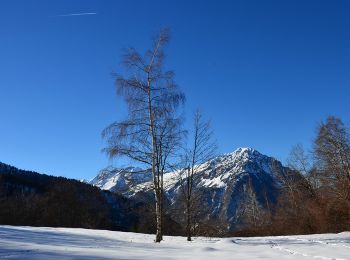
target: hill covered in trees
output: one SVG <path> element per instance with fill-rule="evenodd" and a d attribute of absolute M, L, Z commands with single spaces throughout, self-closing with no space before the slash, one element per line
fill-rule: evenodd
<path fill-rule="evenodd" d="M 107 191 L 102 191 L 98 188 L 76 180 L 51 176 L 30 171 L 21 170 L 15 167 L 0 162 L 0 224 L 17 225 L 64 227 L 87 228 L 142 232 L 149 233 L 154 232 L 154 225 L 152 207 L 150 208 L 147 204 L 138 202 Z M 176 224 L 169 220 L 168 223 L 177 228 Z"/>

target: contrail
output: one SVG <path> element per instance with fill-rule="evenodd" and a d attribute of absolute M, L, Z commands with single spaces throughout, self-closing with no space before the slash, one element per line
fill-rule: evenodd
<path fill-rule="evenodd" d="M 61 17 L 74 16 L 78 16 L 91 15 L 95 15 L 98 13 L 92 12 L 88 12 L 84 13 L 72 13 L 68 14 L 58 15 L 57 16 Z"/>

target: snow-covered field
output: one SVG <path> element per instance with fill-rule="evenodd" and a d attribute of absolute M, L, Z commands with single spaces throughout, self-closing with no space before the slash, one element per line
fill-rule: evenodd
<path fill-rule="evenodd" d="M 327 234 L 300 236 L 243 238 L 195 238 L 193 242 L 186 242 L 184 237 L 166 237 L 160 245 L 153 242 L 154 235 L 96 230 L 61 228 L 0 226 L 0 259 L 118 259 L 236 259 L 327 259 L 350 259 L 350 231 L 338 234 Z"/>

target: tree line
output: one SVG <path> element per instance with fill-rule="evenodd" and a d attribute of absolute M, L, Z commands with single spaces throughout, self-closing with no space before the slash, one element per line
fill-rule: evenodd
<path fill-rule="evenodd" d="M 0 224 L 13 225 L 40 226 L 103 229 L 125 231 L 148 233 L 153 233 L 155 229 L 155 222 L 153 218 L 153 213 L 148 204 L 137 202 L 107 191 L 103 191 L 98 188 L 79 181 L 62 177 L 56 177 L 29 171 L 21 170 L 6 164 L 0 163 Z M 164 226 L 167 233 L 179 234 L 179 226 L 166 215 L 168 225 Z"/>

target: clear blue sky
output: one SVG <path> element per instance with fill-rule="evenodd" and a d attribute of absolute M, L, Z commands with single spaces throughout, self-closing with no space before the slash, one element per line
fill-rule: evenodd
<path fill-rule="evenodd" d="M 111 162 L 100 151 L 104 145 L 100 135 L 103 128 L 124 115 L 123 103 L 116 97 L 111 72 L 120 70 L 120 55 L 123 48 L 130 46 L 143 50 L 149 45 L 149 36 L 164 25 L 172 28 L 172 39 L 167 51 L 167 67 L 175 70 L 177 83 L 181 86 L 187 96 L 186 111 L 190 112 L 199 106 L 207 116 L 212 118 L 220 153 L 229 152 L 241 146 L 253 147 L 266 154 L 284 160 L 293 144 L 302 143 L 308 148 L 315 134 L 315 125 L 329 114 L 340 116 L 347 123 L 350 119 L 349 99 L 350 94 L 350 1 L 295 0 L 257 1 L 92 1 L 84 0 L 36 1 L 0 0 L 0 161 L 26 169 L 74 178 L 91 178 Z M 60 16 L 73 13 L 97 13 L 78 16 Z"/>

